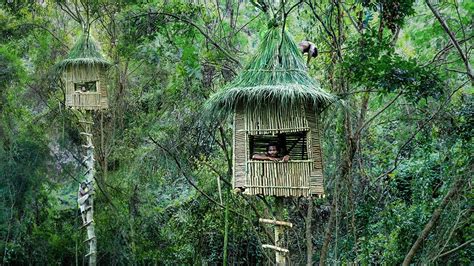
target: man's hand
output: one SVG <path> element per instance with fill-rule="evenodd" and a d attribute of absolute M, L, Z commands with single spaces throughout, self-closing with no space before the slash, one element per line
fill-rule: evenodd
<path fill-rule="evenodd" d="M 288 162 L 290 157 L 289 155 L 285 155 L 282 159 L 283 162 Z"/>

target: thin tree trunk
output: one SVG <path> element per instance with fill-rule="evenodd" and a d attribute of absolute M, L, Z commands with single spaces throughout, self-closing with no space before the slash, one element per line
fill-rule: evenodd
<path fill-rule="evenodd" d="M 97 250 L 97 244 L 95 232 L 95 228 L 93 220 L 93 198 L 91 193 L 89 198 L 90 204 L 91 209 L 87 213 L 87 222 L 90 223 L 86 226 L 87 232 L 87 239 L 89 243 L 89 253 L 87 254 L 89 257 L 89 266 L 96 266 Z M 87 158 L 86 163 L 88 170 L 86 177 L 87 182 L 93 189 L 94 185 L 94 161 L 92 141 L 92 136 L 87 136 L 87 144 L 89 148 L 87 150 Z"/>
<path fill-rule="evenodd" d="M 224 266 L 227 265 L 228 255 L 228 242 L 229 224 L 229 196 L 226 197 L 225 213 L 224 218 L 225 222 L 224 231 L 224 243 L 223 260 L 223 264 Z"/>
<path fill-rule="evenodd" d="M 406 256 L 404 260 L 402 266 L 409 266 L 416 253 L 421 246 L 424 240 L 435 226 L 441 215 L 443 211 L 449 202 L 451 198 L 455 195 L 463 183 L 464 179 L 460 177 L 453 185 L 441 203 L 438 208 L 436 208 L 429 222 L 425 226 L 423 230 L 415 242 Z"/>
<path fill-rule="evenodd" d="M 86 111 L 85 115 L 81 115 L 82 121 L 79 121 L 84 124 L 85 132 L 81 132 L 81 135 L 85 136 L 86 141 L 86 145 L 82 145 L 86 150 L 86 154 L 84 157 L 84 164 L 86 167 L 85 178 L 85 182 L 89 188 L 88 204 L 85 210 L 85 226 L 87 233 L 87 237 L 84 242 L 89 246 L 89 253 L 85 255 L 89 260 L 89 266 L 95 266 L 97 261 L 97 242 L 95 233 L 95 229 L 93 217 L 94 211 L 93 205 L 94 185 L 94 176 L 95 172 L 94 165 L 94 148 L 92 140 L 92 131 L 91 129 L 93 124 L 92 115 L 90 111 Z M 78 200 L 79 203 L 79 197 Z"/>
<path fill-rule="evenodd" d="M 283 248 L 284 246 L 285 248 L 284 230 L 283 226 L 279 226 L 275 225 L 275 246 Z M 283 215 L 284 205 L 283 198 L 281 197 L 276 197 L 275 200 L 275 216 L 276 220 L 281 221 L 283 220 Z M 285 256 L 282 252 L 277 251 L 275 252 L 276 256 L 276 265 L 280 266 L 285 265 L 287 265 L 286 257 Z"/>
<path fill-rule="evenodd" d="M 336 216 L 335 213 L 335 204 L 337 199 L 333 198 L 332 204 L 331 207 L 331 211 L 327 228 L 326 227 L 325 235 L 320 255 L 320 260 L 319 265 L 325 265 L 326 260 L 330 242 L 332 237 L 332 229 L 334 225 Z M 336 180 L 336 185 L 337 187 L 338 183 Z"/>
<path fill-rule="evenodd" d="M 351 122 L 350 115 L 347 109 L 345 112 L 345 119 L 344 123 L 345 127 L 347 147 L 345 158 L 341 167 L 341 171 L 340 176 L 336 180 L 335 185 L 335 189 L 337 189 L 339 185 L 339 179 L 343 180 L 347 179 L 347 175 L 349 175 L 352 165 L 353 159 L 358 149 L 361 133 L 361 128 L 364 127 L 364 122 L 367 111 L 368 104 L 369 98 L 369 94 L 367 93 L 362 100 L 361 107 L 361 111 L 357 122 L 358 126 L 356 132 L 352 136 Z M 331 211 L 330 215 L 327 230 L 326 228 L 325 236 L 321 250 L 320 261 L 320 265 L 324 265 L 326 261 L 328 251 L 332 236 L 332 229 L 336 221 L 336 214 L 337 210 L 336 207 L 336 203 L 339 195 L 335 194 L 331 206 Z"/>
<path fill-rule="evenodd" d="M 311 196 L 308 199 L 308 207 L 306 221 L 306 239 L 307 259 L 307 266 L 311 266 L 313 263 L 312 257 L 313 255 L 312 231 L 311 225 L 312 223 L 313 201 L 313 200 Z"/>

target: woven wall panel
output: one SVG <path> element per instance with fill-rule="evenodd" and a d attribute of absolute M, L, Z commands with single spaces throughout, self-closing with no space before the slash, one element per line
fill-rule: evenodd
<path fill-rule="evenodd" d="M 247 108 L 245 114 L 245 128 L 251 135 L 276 134 L 283 132 L 298 132 L 308 128 L 308 124 L 305 117 L 303 108 L 287 109 L 275 108 L 265 109 L 261 108 L 255 109 Z"/>
<path fill-rule="evenodd" d="M 310 133 L 311 145 L 311 150 L 313 162 L 313 166 L 311 172 L 310 182 L 311 194 L 324 195 L 324 189 L 323 185 L 324 183 L 323 176 L 323 172 L 322 155 L 320 141 L 320 133 L 319 135 L 320 130 L 318 121 L 318 117 L 314 111 L 308 111 L 306 115 L 309 125 L 311 129 Z"/>
<path fill-rule="evenodd" d="M 251 161 L 247 162 L 247 167 L 248 171 L 245 194 L 254 195 L 284 196 L 285 197 L 296 196 L 308 196 L 310 192 L 309 181 L 312 164 L 311 160 L 302 160 L 298 161 L 283 162 L 263 161 Z"/>
<path fill-rule="evenodd" d="M 247 143 L 248 142 L 244 128 L 244 118 L 243 114 L 238 110 L 234 115 L 234 129 L 233 136 L 234 134 L 233 147 L 233 184 L 234 188 L 241 188 L 245 186 L 246 175 L 246 171 Z"/>

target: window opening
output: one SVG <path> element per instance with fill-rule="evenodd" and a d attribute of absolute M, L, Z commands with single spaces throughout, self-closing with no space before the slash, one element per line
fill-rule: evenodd
<path fill-rule="evenodd" d="M 290 156 L 290 160 L 308 160 L 307 141 L 307 137 L 308 131 L 302 132 L 281 133 L 276 135 L 249 135 L 249 158 L 256 154 L 267 154 L 269 146 L 274 145 L 278 146 L 278 157 L 282 157 L 286 155 Z"/>
<path fill-rule="evenodd" d="M 89 82 L 75 83 L 74 86 L 76 92 L 97 92 L 97 81 L 91 81 Z"/>

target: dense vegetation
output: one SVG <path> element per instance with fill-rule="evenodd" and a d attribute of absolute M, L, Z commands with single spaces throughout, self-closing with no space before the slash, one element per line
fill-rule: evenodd
<path fill-rule="evenodd" d="M 255 51 L 259 39 L 279 5 L 268 0 L 193 0 L 104 1 L 61 0 L 51 1 L 2 1 L 0 8 L 0 264 L 83 264 L 86 248 L 76 198 L 78 185 L 83 176 L 78 117 L 64 104 L 64 90 L 55 67 L 66 55 L 82 31 L 81 25 L 91 25 L 91 32 L 112 65 L 108 73 L 110 109 L 95 113 L 94 135 L 97 185 L 95 220 L 100 264 L 220 264 L 225 252 L 228 264 L 272 264 L 273 252 L 261 249 L 261 243 L 271 243 L 271 228 L 258 224 L 258 217 L 272 217 L 274 201 L 271 197 L 251 197 L 233 193 L 230 185 L 232 147 L 231 120 L 207 116 L 202 107 L 209 96 L 234 78 Z M 287 234 L 292 263 L 365 264 L 399 264 L 408 259 L 413 263 L 470 264 L 474 260 L 473 193 L 473 73 L 472 66 L 474 1 L 356 0 L 346 1 L 284 0 L 288 15 L 285 26 L 297 41 L 307 39 L 317 44 L 320 55 L 309 63 L 309 74 L 319 80 L 323 88 L 340 99 L 323 112 L 323 140 L 326 197 L 321 199 L 294 198 L 285 200 L 285 217 L 295 225 Z M 228 208 L 228 238 L 224 247 L 226 204 Z M 218 192 L 217 179 L 222 183 L 222 199 Z"/>

